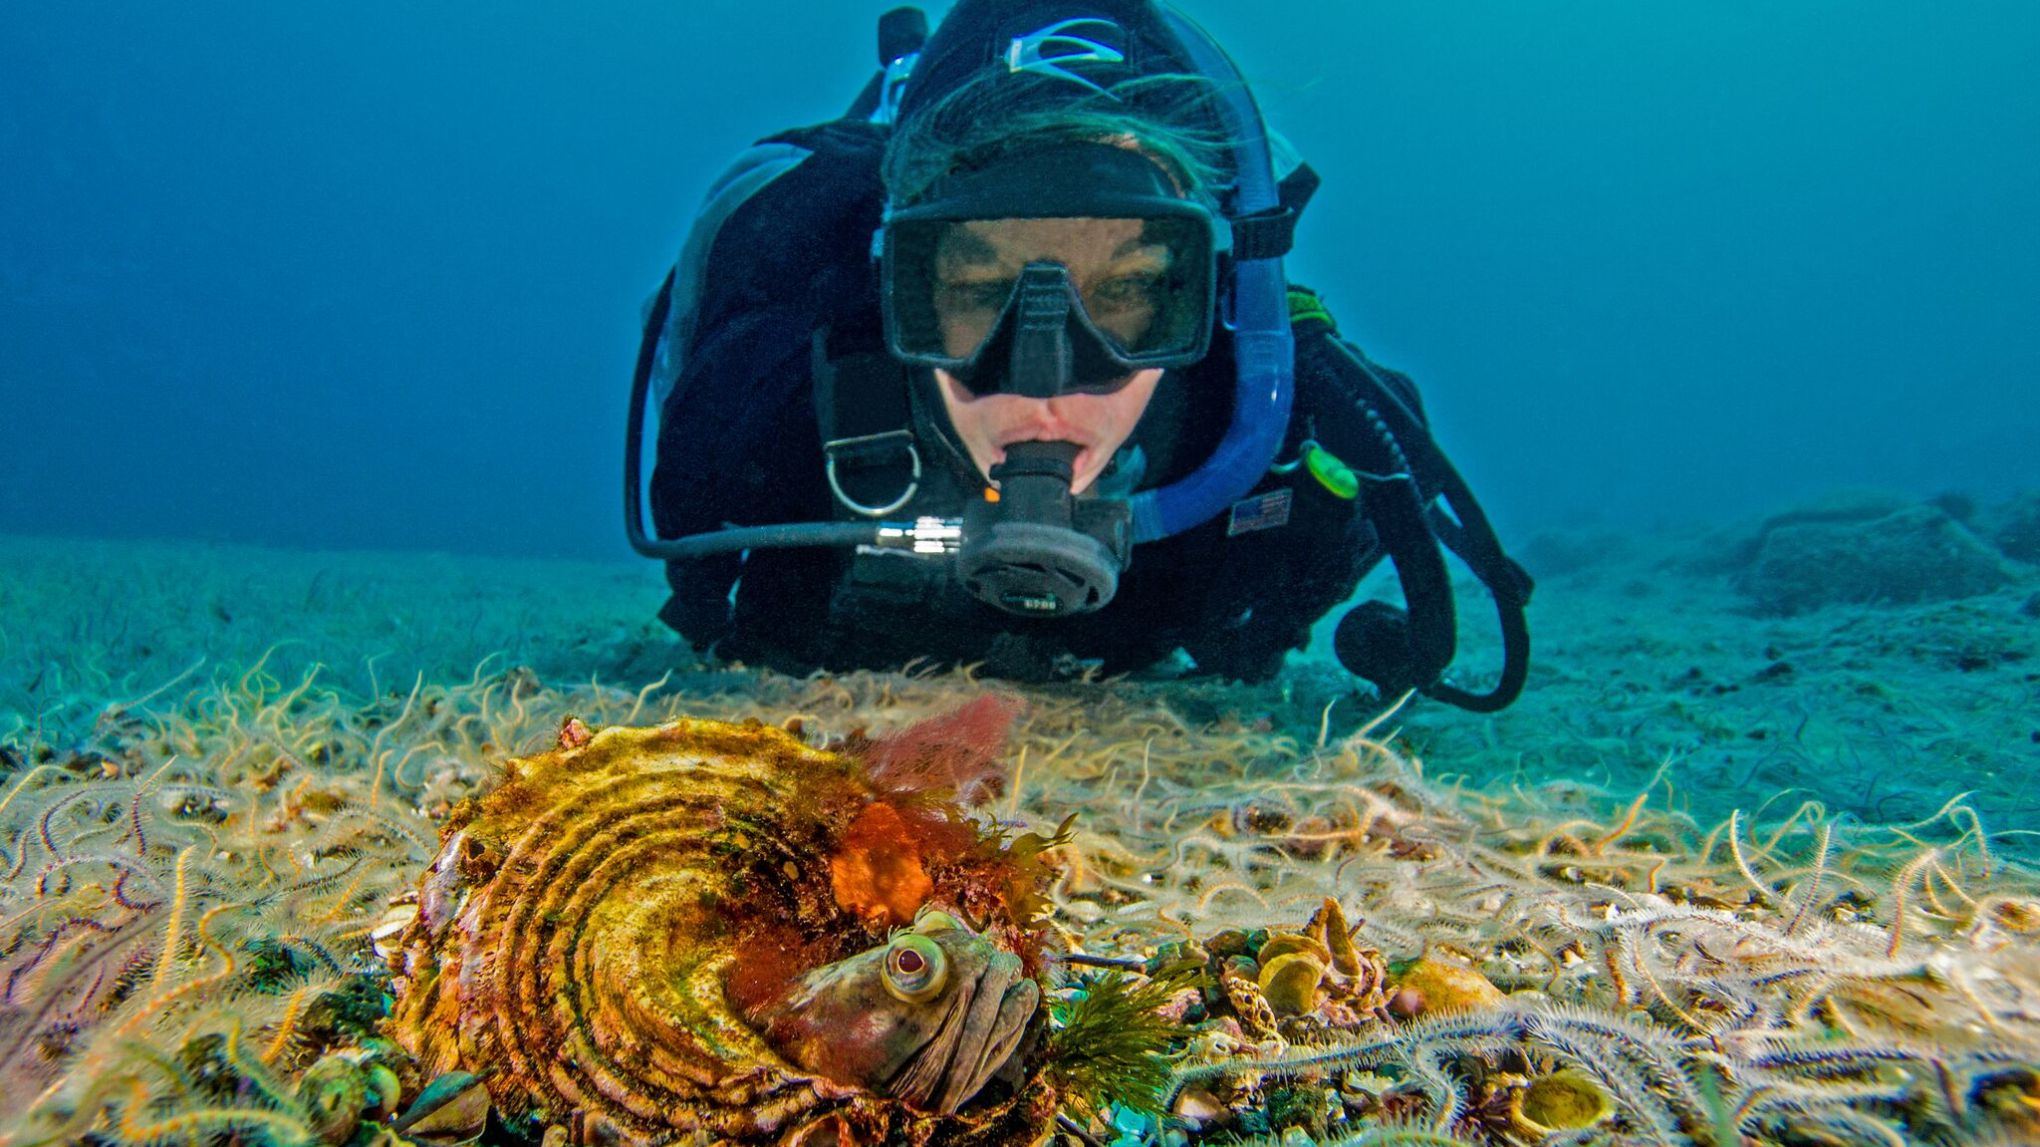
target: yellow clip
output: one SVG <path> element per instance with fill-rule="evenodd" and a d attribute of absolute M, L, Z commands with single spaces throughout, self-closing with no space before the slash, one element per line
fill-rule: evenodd
<path fill-rule="evenodd" d="M 1341 499 L 1350 500 L 1358 495 L 1360 483 L 1355 473 L 1338 458 L 1313 441 L 1307 445 L 1304 451 L 1303 460 L 1310 473 L 1330 492 Z"/>
<path fill-rule="evenodd" d="M 1321 322 L 1327 329 L 1336 333 L 1336 322 L 1317 294 L 1307 288 L 1291 285 L 1288 290 L 1287 297 L 1291 325 L 1300 325 L 1310 322 Z"/>

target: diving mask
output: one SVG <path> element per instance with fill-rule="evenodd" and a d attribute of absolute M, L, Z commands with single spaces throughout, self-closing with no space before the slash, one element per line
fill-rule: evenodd
<path fill-rule="evenodd" d="M 1026 154 L 943 182 L 931 201 L 890 214 L 882 235 L 881 258 L 888 346 L 901 362 L 948 371 L 976 395 L 1007 393 L 1036 398 L 1113 391 L 1142 369 L 1188 365 L 1204 357 L 1210 342 L 1217 274 L 1216 227 L 1204 206 L 1178 196 L 1163 171 L 1138 152 L 1111 144 L 1081 143 Z"/>

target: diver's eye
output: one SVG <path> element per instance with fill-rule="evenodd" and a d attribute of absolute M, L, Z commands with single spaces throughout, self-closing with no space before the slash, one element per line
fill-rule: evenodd
<path fill-rule="evenodd" d="M 885 957 L 884 982 L 889 992 L 904 1002 L 921 1003 L 936 998 L 946 983 L 946 955 L 936 942 L 920 934 L 908 934 L 893 941 Z"/>
<path fill-rule="evenodd" d="M 996 312 L 1003 309 L 1014 288 L 1016 280 L 1009 278 L 970 280 L 941 283 L 936 296 L 937 311 L 947 314 L 967 314 Z"/>
<path fill-rule="evenodd" d="M 1086 305 L 1101 308 L 1122 308 L 1152 305 L 1164 287 L 1164 277 L 1158 272 L 1138 272 L 1114 276 L 1095 286 L 1086 296 Z"/>

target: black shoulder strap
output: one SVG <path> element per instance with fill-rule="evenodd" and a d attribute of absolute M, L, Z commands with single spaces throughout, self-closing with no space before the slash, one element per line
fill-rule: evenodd
<path fill-rule="evenodd" d="M 901 510 L 918 493 L 923 464 L 912 429 L 907 370 L 869 335 L 859 336 L 827 326 L 814 334 L 812 356 L 815 409 L 830 490 L 840 508 L 863 517 L 883 517 Z"/>

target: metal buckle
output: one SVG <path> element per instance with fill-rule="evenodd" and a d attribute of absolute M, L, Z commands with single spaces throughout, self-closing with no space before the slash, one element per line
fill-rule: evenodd
<path fill-rule="evenodd" d="M 917 493 L 922 474 L 922 463 L 912 434 L 904 429 L 827 441 L 823 444 L 826 460 L 826 476 L 833 494 L 840 504 L 859 515 L 876 518 L 891 515 L 906 506 Z M 839 481 L 837 471 L 839 457 L 869 465 L 882 464 L 873 460 L 903 449 L 911 468 L 906 490 L 893 501 L 881 506 L 871 506 L 859 502 L 846 493 Z"/>

